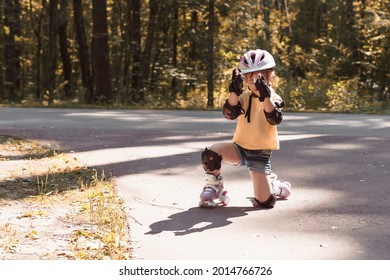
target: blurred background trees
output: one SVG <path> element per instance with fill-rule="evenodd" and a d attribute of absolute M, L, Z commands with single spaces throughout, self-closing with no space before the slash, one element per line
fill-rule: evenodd
<path fill-rule="evenodd" d="M 390 88 L 390 5 L 385 0 L 264 0 L 242 1 L 218 0 L 91 0 L 0 0 L 1 28 L 0 36 L 0 101 L 4 103 L 78 106 L 86 104 L 121 107 L 160 108 L 219 108 L 228 94 L 227 90 L 232 68 L 237 67 L 240 56 L 249 49 L 260 48 L 269 50 L 276 58 L 277 90 L 287 101 L 288 109 L 347 112 L 389 112 Z"/>

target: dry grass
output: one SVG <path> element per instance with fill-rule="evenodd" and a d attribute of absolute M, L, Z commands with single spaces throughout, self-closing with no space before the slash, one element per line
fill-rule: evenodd
<path fill-rule="evenodd" d="M 129 231 L 123 202 L 116 192 L 115 186 L 109 178 L 108 180 L 102 171 L 100 176 L 96 170 L 86 169 L 70 154 L 63 154 L 56 150 L 43 147 L 33 142 L 0 135 L 0 259 L 130 259 L 130 252 Z"/>

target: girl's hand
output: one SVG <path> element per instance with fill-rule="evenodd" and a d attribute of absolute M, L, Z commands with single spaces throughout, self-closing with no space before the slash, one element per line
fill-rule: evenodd
<path fill-rule="evenodd" d="M 237 96 L 240 96 L 243 92 L 243 82 L 244 80 L 243 75 L 239 69 L 238 68 L 234 68 L 232 74 L 232 80 L 229 86 L 229 90 L 230 92 L 234 92 Z"/>
<path fill-rule="evenodd" d="M 258 77 L 255 82 L 255 86 L 257 90 L 259 93 L 259 98 L 260 102 L 263 102 L 265 99 L 270 97 L 271 96 L 271 92 L 270 88 L 266 85 L 265 80 L 263 76 L 259 74 Z"/>

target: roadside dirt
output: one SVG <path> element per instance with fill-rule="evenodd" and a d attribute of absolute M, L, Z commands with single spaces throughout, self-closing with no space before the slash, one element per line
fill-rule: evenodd
<path fill-rule="evenodd" d="M 63 154 L 50 147 L 44 147 L 30 141 L 0 135 L 0 260 L 67 259 L 130 259 L 130 249 L 128 229 L 123 211 L 122 201 L 118 198 L 112 185 L 105 179 L 103 174 L 99 177 L 96 171 L 84 168 L 75 158 L 68 154 Z"/>

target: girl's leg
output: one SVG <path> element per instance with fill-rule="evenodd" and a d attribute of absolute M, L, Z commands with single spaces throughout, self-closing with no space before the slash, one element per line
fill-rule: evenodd
<path fill-rule="evenodd" d="M 240 163 L 240 159 L 234 146 L 232 143 L 216 143 L 209 148 L 205 148 L 214 153 L 218 154 L 218 156 L 222 157 L 222 161 L 229 164 L 237 165 Z M 202 162 L 204 169 L 207 174 L 212 174 L 216 176 L 217 176 L 221 173 L 220 166 L 218 167 L 220 168 L 213 168 L 213 163 L 208 162 L 208 159 L 204 158 L 205 152 L 203 152 L 202 157 Z M 216 160 L 214 156 L 212 160 Z"/>
<path fill-rule="evenodd" d="M 227 163 L 234 164 L 240 164 L 240 159 L 232 143 L 217 143 L 208 148 L 205 149 L 202 154 L 202 164 L 206 174 L 206 183 L 200 196 L 200 207 L 207 207 L 214 204 L 210 203 L 223 192 L 223 179 L 221 173 L 221 162 L 223 161 Z"/>
<path fill-rule="evenodd" d="M 234 146 L 232 143 L 216 143 L 210 147 L 210 151 L 211 150 L 217 153 L 222 156 L 222 158 L 223 162 L 234 165 L 236 165 L 240 163 L 240 159 Z"/>
<path fill-rule="evenodd" d="M 262 206 L 268 208 L 273 208 L 274 205 L 276 201 L 276 197 L 272 193 L 272 187 L 271 183 L 270 176 L 259 172 L 251 171 L 250 170 L 250 174 L 252 179 L 254 191 L 254 196 L 257 202 Z"/>

